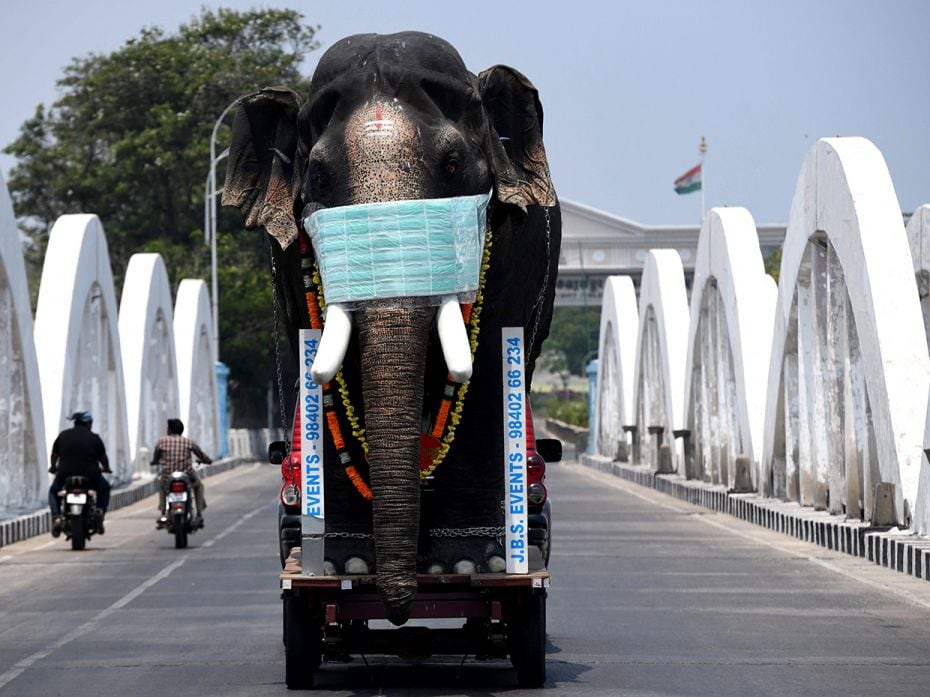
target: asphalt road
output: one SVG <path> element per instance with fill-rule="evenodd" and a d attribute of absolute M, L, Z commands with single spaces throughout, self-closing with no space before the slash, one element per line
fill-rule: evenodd
<path fill-rule="evenodd" d="M 555 536 L 548 613 L 549 628 L 547 693 L 560 695 L 713 695 L 924 695 L 930 676 L 930 584 L 796 541 L 572 464 L 550 466 L 549 483 L 554 495 Z M 0 695 L 48 697 L 80 694 L 124 697 L 285 695 L 275 523 L 276 468 L 255 464 L 207 480 L 207 528 L 192 536 L 189 550 L 174 550 L 172 537 L 154 529 L 155 499 L 110 514 L 106 536 L 92 538 L 86 552 L 73 553 L 63 539 L 42 538 L 0 548 Z M 510 662 L 483 663 L 470 659 L 414 663 L 381 659 L 323 666 L 316 687 L 325 695 L 520 695 Z"/>

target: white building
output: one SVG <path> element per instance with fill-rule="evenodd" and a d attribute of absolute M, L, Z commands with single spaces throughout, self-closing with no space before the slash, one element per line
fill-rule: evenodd
<path fill-rule="evenodd" d="M 562 242 L 555 304 L 559 306 L 600 306 L 605 279 L 609 276 L 619 274 L 632 276 L 637 292 L 647 254 L 652 249 L 676 249 L 681 257 L 687 287 L 690 292 L 700 229 L 700 224 L 647 226 L 575 202 L 561 199 L 562 225 Z M 786 229 L 784 224 L 757 224 L 760 248 L 764 257 L 783 244 Z"/>

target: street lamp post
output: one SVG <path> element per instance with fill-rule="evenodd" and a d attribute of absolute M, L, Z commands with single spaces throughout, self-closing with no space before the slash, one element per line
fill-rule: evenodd
<path fill-rule="evenodd" d="M 216 139 L 219 128 L 227 114 L 238 104 L 240 98 L 237 98 L 226 107 L 220 115 L 214 125 L 211 136 L 210 145 L 210 165 L 205 188 L 205 200 L 204 221 L 205 241 L 211 245 L 211 290 L 213 345 L 213 356 L 215 362 L 219 362 L 218 296 L 217 265 L 217 245 L 216 232 L 217 210 L 216 196 L 223 191 L 217 191 L 216 182 L 216 167 L 229 153 L 229 147 L 216 156 Z"/>
<path fill-rule="evenodd" d="M 205 187 L 204 220 L 205 242 L 209 242 L 211 249 L 211 294 L 213 341 L 212 349 L 216 379 L 219 428 L 217 450 L 219 456 L 225 456 L 228 452 L 228 441 L 227 437 L 228 419 L 226 404 L 229 369 L 219 361 L 218 285 L 217 274 L 217 207 L 216 198 L 218 194 L 216 183 L 216 167 L 229 153 L 229 147 L 216 155 L 216 139 L 219 128 L 225 117 L 239 103 L 239 97 L 224 109 L 216 121 L 212 130 L 210 145 L 210 165 Z"/>

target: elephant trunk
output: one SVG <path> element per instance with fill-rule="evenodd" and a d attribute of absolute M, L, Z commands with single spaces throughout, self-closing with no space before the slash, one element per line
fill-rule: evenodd
<path fill-rule="evenodd" d="M 362 379 L 366 435 L 369 446 L 370 479 L 373 496 L 373 526 L 380 594 L 390 621 L 396 625 L 406 623 L 417 588 L 416 568 L 420 505 L 419 442 L 426 349 L 434 308 L 426 307 L 399 308 L 367 305 L 355 315 L 362 366 Z"/>

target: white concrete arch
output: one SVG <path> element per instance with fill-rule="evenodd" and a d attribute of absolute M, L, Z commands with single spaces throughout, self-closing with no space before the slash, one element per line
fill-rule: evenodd
<path fill-rule="evenodd" d="M 212 457 L 216 456 L 218 441 L 218 402 L 215 367 L 212 354 L 213 339 L 210 306 L 206 285 L 201 279 L 183 279 L 179 285 L 175 306 L 174 327 L 180 406 L 180 417 L 185 425 L 185 435 L 193 439 Z"/>
<path fill-rule="evenodd" d="M 47 444 L 49 449 L 59 431 L 72 425 L 65 418 L 75 411 L 90 410 L 94 416 L 94 427 L 105 443 L 113 474 L 111 480 L 118 485 L 131 480 L 131 465 L 121 352 L 117 322 L 117 309 L 107 244 L 102 225 L 96 215 L 78 214 L 60 216 L 50 232 L 39 293 L 34 332 L 42 389 Z"/>
<path fill-rule="evenodd" d="M 908 223 L 906 229 L 913 263 L 913 267 L 918 288 L 918 294 L 923 317 L 925 334 L 929 348 L 930 346 L 930 204 L 923 204 L 915 210 Z"/>
<path fill-rule="evenodd" d="M 622 427 L 634 424 L 633 392 L 636 351 L 636 342 L 639 326 L 639 318 L 635 291 L 631 276 L 610 276 L 605 282 L 600 323 L 596 393 L 596 434 L 595 445 L 597 454 L 616 459 L 618 455 L 618 443 L 627 439 Z"/>
<path fill-rule="evenodd" d="M 648 254 L 644 268 L 640 291 L 639 312 L 640 320 L 634 374 L 634 409 L 639 445 L 639 461 L 643 464 L 653 464 L 657 462 L 656 438 L 649 434 L 649 428 L 663 427 L 663 442 L 672 443 L 673 431 L 683 428 L 684 371 L 688 328 L 688 305 L 681 260 L 676 250 L 652 249 Z"/>
<path fill-rule="evenodd" d="M 923 204 L 915 210 L 906 227 L 924 325 L 925 337 L 930 348 L 930 204 Z M 927 460 L 926 451 L 930 446 L 930 404 L 928 404 L 928 411 L 923 443 L 925 451 L 921 468 L 921 474 L 918 486 L 918 501 L 914 528 L 922 535 L 930 535 L 930 513 L 927 509 L 930 504 L 930 461 Z"/>
<path fill-rule="evenodd" d="M 33 321 L 28 283 L 22 253 L 21 239 L 7 187 L 0 176 L 0 515 L 36 507 L 44 498 L 47 478 L 45 472 L 48 466 L 41 390 L 33 336 Z"/>
<path fill-rule="evenodd" d="M 925 536 L 930 535 L 930 512 L 928 508 L 930 504 L 930 460 L 927 453 L 930 452 L 930 396 L 928 396 L 927 412 L 924 430 L 924 449 L 922 455 L 917 497 L 917 501 L 913 527 L 916 532 Z"/>
<path fill-rule="evenodd" d="M 864 138 L 820 139 L 809 152 L 800 173 L 792 203 L 781 266 L 768 386 L 764 447 L 764 492 L 856 518 L 869 516 L 875 485 L 880 482 L 894 484 L 897 521 L 906 523 L 917 503 L 923 433 L 930 376 L 930 365 L 907 241 L 897 200 L 885 161 L 875 146 Z"/>
<path fill-rule="evenodd" d="M 132 256 L 128 262 L 119 313 L 119 329 L 126 383 L 126 396 L 131 456 L 136 472 L 147 473 L 150 452 L 158 438 L 165 434 L 166 420 L 180 415 L 176 354 L 174 340 L 172 295 L 164 262 L 160 254 L 140 253 Z"/>
<path fill-rule="evenodd" d="M 692 290 L 685 384 L 685 428 L 690 429 L 693 455 L 693 471 L 687 475 L 732 488 L 735 484 L 735 460 L 738 455 L 749 456 L 754 481 L 758 479 L 757 464 L 761 459 L 766 388 L 777 290 L 774 280 L 765 273 L 754 220 L 746 208 L 711 208 L 706 218 L 699 238 Z"/>

